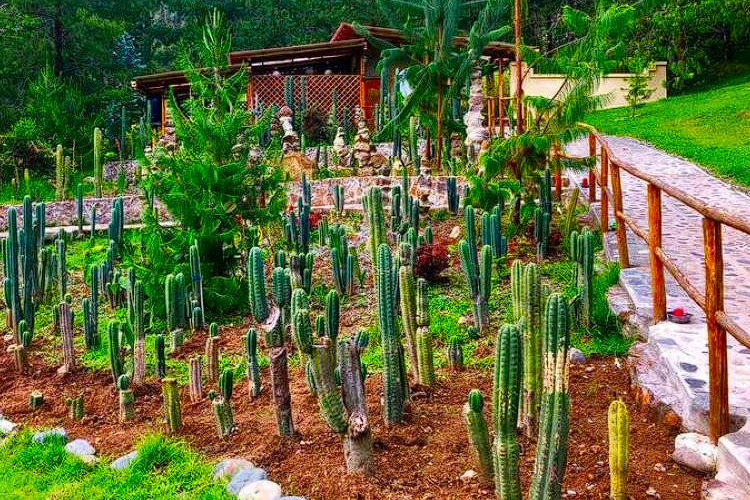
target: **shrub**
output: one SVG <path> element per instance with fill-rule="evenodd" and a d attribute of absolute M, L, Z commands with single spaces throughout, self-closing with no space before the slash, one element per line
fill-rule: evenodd
<path fill-rule="evenodd" d="M 429 281 L 436 281 L 441 273 L 448 267 L 448 255 L 445 245 L 436 242 L 432 244 L 425 243 L 418 247 L 417 252 L 417 260 L 415 268 L 415 274 L 420 277 L 424 278 Z"/>

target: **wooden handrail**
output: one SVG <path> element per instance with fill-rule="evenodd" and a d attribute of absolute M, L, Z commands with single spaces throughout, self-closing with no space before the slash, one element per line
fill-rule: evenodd
<path fill-rule="evenodd" d="M 709 365 L 709 435 L 714 442 L 729 431 L 729 413 L 727 332 L 743 345 L 750 348 L 750 333 L 729 317 L 724 310 L 724 276 L 722 226 L 728 226 L 750 236 L 750 222 L 725 210 L 711 206 L 682 190 L 655 176 L 641 170 L 616 156 L 604 137 L 594 128 L 586 124 L 579 125 L 588 131 L 589 156 L 597 156 L 597 144 L 601 155 L 600 170 L 593 166 L 589 172 L 589 202 L 596 201 L 596 190 L 599 185 L 601 204 L 601 231 L 605 236 L 609 229 L 609 205 L 611 201 L 616 222 L 619 258 L 622 269 L 630 266 L 627 243 L 627 228 L 648 244 L 654 316 L 655 323 L 666 319 L 666 289 L 664 275 L 665 268 L 687 294 L 705 312 L 707 324 Z M 703 240 L 705 271 L 705 293 L 701 292 L 664 250 L 662 239 L 662 195 L 667 195 L 699 213 L 703 218 Z M 621 178 L 622 171 L 643 181 L 647 184 L 648 228 L 644 229 L 624 211 Z M 579 159 L 583 158 L 560 154 L 560 156 Z"/>

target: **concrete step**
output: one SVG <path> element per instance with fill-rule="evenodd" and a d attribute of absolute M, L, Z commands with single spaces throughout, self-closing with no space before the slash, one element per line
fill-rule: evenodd
<path fill-rule="evenodd" d="M 718 471 L 716 479 L 740 491 L 744 492 L 744 496 L 739 497 L 746 499 L 750 498 L 750 419 L 741 429 L 736 432 L 728 434 L 719 439 L 718 450 Z"/>

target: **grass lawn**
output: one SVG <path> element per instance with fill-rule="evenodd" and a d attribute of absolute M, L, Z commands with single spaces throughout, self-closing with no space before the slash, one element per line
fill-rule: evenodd
<path fill-rule="evenodd" d="M 3 472 L 3 478 L 0 482 L 0 497 L 6 500 L 81 499 L 95 500 L 116 498 L 121 499 L 175 499 L 228 500 L 232 497 L 227 493 L 222 482 L 215 484 L 212 480 L 212 466 L 181 442 L 170 440 L 158 435 L 145 436 L 139 445 L 137 458 L 123 472 L 110 469 L 106 461 L 91 467 L 66 452 L 62 439 L 51 438 L 42 444 L 32 442 L 30 431 L 25 431 L 9 439 L 0 449 L 0 468 Z"/>
<path fill-rule="evenodd" d="M 639 107 L 636 118 L 630 118 L 630 110 L 626 108 L 600 111 L 590 116 L 586 121 L 604 133 L 638 138 L 651 143 L 663 150 L 689 159 L 705 167 L 717 175 L 744 186 L 750 186 L 750 74 L 741 78 L 733 78 L 716 87 L 699 92 L 673 97 Z"/>

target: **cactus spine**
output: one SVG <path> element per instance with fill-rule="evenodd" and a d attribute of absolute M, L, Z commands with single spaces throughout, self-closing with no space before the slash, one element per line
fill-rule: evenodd
<path fill-rule="evenodd" d="M 550 500 L 560 498 L 562 484 L 567 463 L 567 445 L 569 425 L 568 364 L 568 345 L 569 341 L 568 320 L 568 307 L 566 299 L 560 294 L 554 293 L 549 296 L 546 304 L 543 329 L 545 333 L 543 369 L 544 377 L 541 401 L 541 413 L 535 462 L 530 495 L 530 500 Z"/>
<path fill-rule="evenodd" d="M 202 399 L 202 383 L 200 357 L 194 356 L 189 359 L 189 391 L 191 402 L 196 403 Z"/>
<path fill-rule="evenodd" d="M 181 410 L 179 389 L 177 380 L 173 378 L 164 378 L 162 381 L 162 394 L 166 420 L 168 431 L 172 434 L 178 433 L 182 425 L 181 416 Z"/>
<path fill-rule="evenodd" d="M 262 389 L 259 364 L 257 356 L 257 334 L 255 329 L 250 328 L 246 335 L 245 345 L 246 349 L 246 373 L 248 381 L 249 393 L 251 400 L 259 396 Z"/>
<path fill-rule="evenodd" d="M 98 198 L 102 198 L 103 163 L 102 165 L 102 139 L 103 139 L 101 130 L 98 127 L 94 129 L 93 144 L 94 168 L 94 173 L 95 195 Z"/>
<path fill-rule="evenodd" d="M 608 430 L 609 452 L 610 482 L 610 498 L 613 500 L 625 500 L 628 498 L 627 491 L 627 482 L 629 455 L 629 415 L 626 404 L 620 400 L 616 400 L 611 403 L 608 409 Z"/>
<path fill-rule="evenodd" d="M 480 471 L 484 478 L 491 481 L 494 481 L 494 475 L 493 460 L 487 424 L 483 414 L 483 407 L 484 405 L 482 393 L 477 389 L 472 389 L 468 396 L 468 402 L 464 404 L 463 413 L 464 419 L 467 426 L 469 440 L 476 462 L 479 466 Z"/>
<path fill-rule="evenodd" d="M 383 353 L 383 399 L 385 403 L 384 416 L 386 423 L 391 424 L 400 423 L 403 417 L 403 410 L 406 397 L 406 384 L 403 357 L 403 350 L 396 327 L 394 308 L 394 277 L 391 270 L 393 265 L 391 252 L 389 246 L 383 243 L 378 247 L 377 258 L 378 264 L 376 268 L 378 275 L 376 283 L 378 302 L 378 317 Z"/>
<path fill-rule="evenodd" d="M 128 376 L 123 374 L 118 377 L 117 384 L 119 399 L 119 416 L 120 422 L 132 421 L 134 414 L 134 397 L 132 389 L 129 389 L 130 380 Z"/>

